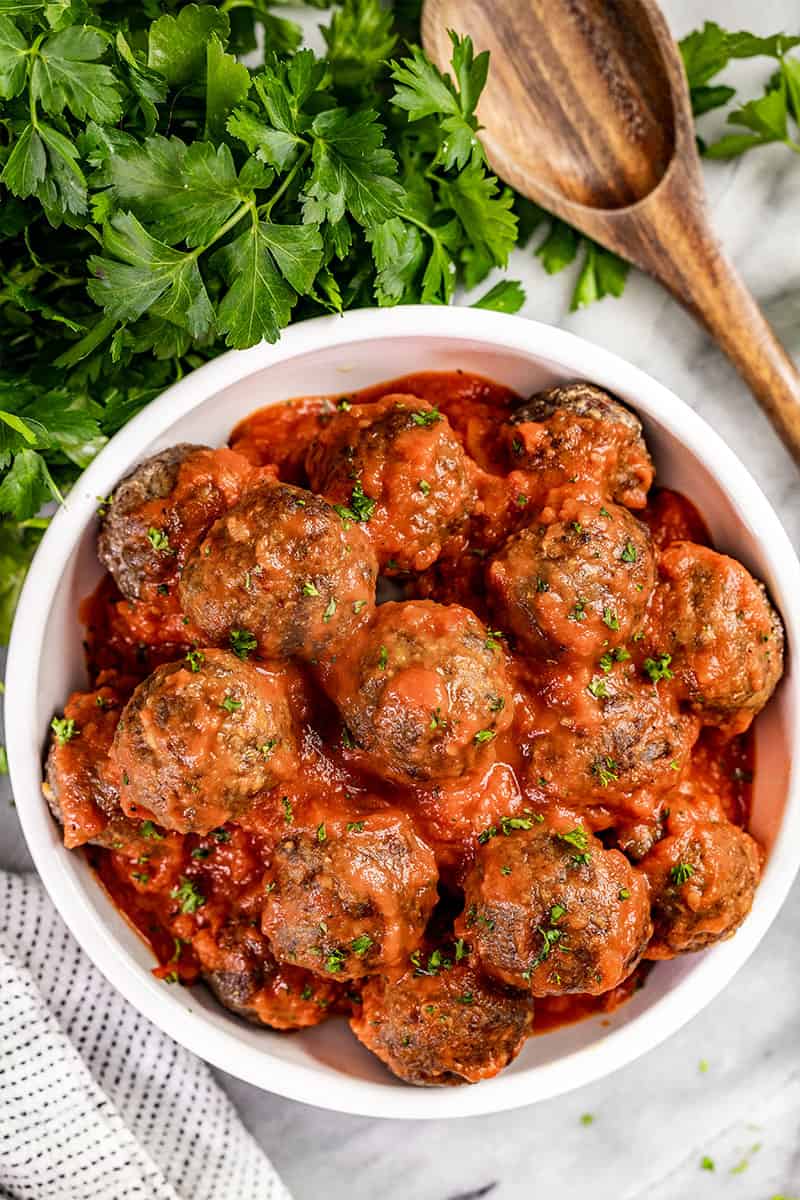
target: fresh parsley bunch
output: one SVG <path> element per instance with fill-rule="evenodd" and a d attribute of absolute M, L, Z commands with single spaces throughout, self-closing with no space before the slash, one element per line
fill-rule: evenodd
<path fill-rule="evenodd" d="M 0 514 L 0 634 L 5 636 L 28 559 L 46 523 L 35 517 L 45 500 L 59 498 L 110 435 L 167 385 L 221 350 L 275 339 L 291 318 L 375 303 L 449 302 L 459 280 L 471 288 L 505 263 L 518 235 L 511 191 L 501 187 L 484 162 L 474 111 L 489 68 L 486 54 L 475 56 L 470 40 L 453 37 L 452 77 L 440 74 L 418 49 L 401 44 L 397 17 L 374 0 L 346 0 L 325 29 L 325 57 L 299 48 L 300 31 L 258 0 L 244 6 L 146 3 L 140 6 L 89 0 L 0 0 Z M 514 312 L 525 298 L 519 285 L 504 280 L 477 303 Z M 237 57 L 257 44 L 263 44 L 263 65 L 251 70 Z"/>

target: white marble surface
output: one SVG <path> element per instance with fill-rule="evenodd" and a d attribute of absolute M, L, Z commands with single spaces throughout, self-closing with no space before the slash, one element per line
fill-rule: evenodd
<path fill-rule="evenodd" d="M 275 1162 L 299 1200 L 408 1200 L 466 1200 L 486 1195 L 493 1200 L 570 1200 L 591 1195 L 594 1200 L 669 1200 L 689 1196 L 709 1200 L 769 1200 L 773 1197 L 800 1197 L 800 885 L 796 885 L 781 915 L 761 947 L 725 992 L 677 1036 L 633 1065 L 580 1092 L 506 1115 L 455 1122 L 397 1123 L 340 1116 L 273 1097 L 218 1073 L 250 1129 Z M 516 254 L 512 271 L 528 285 L 526 314 L 573 330 L 624 355 L 670 386 L 714 425 L 752 471 L 779 512 L 795 544 L 800 536 L 800 476 L 742 385 L 711 344 L 669 298 L 643 277 L 633 277 L 622 300 L 608 300 L 576 316 L 565 314 L 572 279 L 547 279 L 526 252 Z M 800 354 L 800 159 L 781 148 L 768 148 L 734 164 L 707 167 L 707 180 L 717 229 L 751 287 Z M 709 16 L 732 28 L 800 32 L 797 0 L 664 0 L 667 14 L 678 36 Z M 30 865 L 4 781 L 0 781 L 0 866 L 22 870 Z M 743 65 L 741 78 L 764 76 L 762 63 Z M 699 1167 L 704 1154 L 714 1159 L 714 1172 Z M 587 1126 L 579 1118 L 587 1112 L 595 1117 Z"/>

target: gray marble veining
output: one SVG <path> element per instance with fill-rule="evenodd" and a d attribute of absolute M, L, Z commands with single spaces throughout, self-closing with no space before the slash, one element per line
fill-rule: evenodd
<path fill-rule="evenodd" d="M 800 1197 L 800 1010 L 797 999 L 800 976 L 800 888 L 797 884 L 774 927 L 748 964 L 717 1000 L 668 1043 L 618 1073 L 579 1092 L 512 1113 L 457 1122 L 396 1123 L 340 1116 L 279 1099 L 218 1073 L 251 1131 L 277 1164 L 298 1200 L 408 1200 L 478 1200 L 569 1200 L 590 1196 L 595 1200 L 769 1200 L 773 1197 Z M 529 251 L 515 254 L 512 271 L 529 289 L 525 315 L 564 326 L 626 356 L 676 391 L 714 426 L 748 466 L 780 514 L 795 545 L 800 541 L 800 475 L 734 373 L 694 323 L 663 292 L 641 276 L 632 277 L 624 297 L 572 315 L 566 313 L 572 278 L 546 278 Z M 786 340 L 800 356 L 800 160 L 780 148 L 768 148 L 733 164 L 710 165 L 706 174 L 717 228 L 738 266 Z M 707 18 L 766 34 L 784 28 L 797 33 L 800 11 L 794 0 L 664 0 L 666 12 L 678 37 Z M 23 870 L 30 865 L 4 780 L 0 789 L 0 866 Z M 763 79 L 764 65 L 754 61 L 738 68 L 742 81 Z M 713 1171 L 700 1166 L 705 1155 L 714 1163 Z"/>

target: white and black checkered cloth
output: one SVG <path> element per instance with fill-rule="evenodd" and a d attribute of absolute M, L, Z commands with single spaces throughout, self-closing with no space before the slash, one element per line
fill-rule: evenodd
<path fill-rule="evenodd" d="M 290 1200 L 276 1172 L 244 1128 L 205 1064 L 174 1043 L 128 1005 L 88 960 L 62 922 L 36 877 L 0 873 L 0 1196 L 17 1200 Z"/>

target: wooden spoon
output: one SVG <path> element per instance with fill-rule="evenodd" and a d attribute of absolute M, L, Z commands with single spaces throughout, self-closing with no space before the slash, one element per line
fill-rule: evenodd
<path fill-rule="evenodd" d="M 424 0 L 422 39 L 428 55 L 446 72 L 452 48 L 447 29 L 471 35 L 477 51 L 491 51 L 489 79 L 478 110 L 487 157 L 495 172 L 526 196 L 654 276 L 704 324 L 748 384 L 796 461 L 800 464 L 800 375 L 717 241 L 708 215 L 686 79 L 678 49 L 654 0 Z"/>

